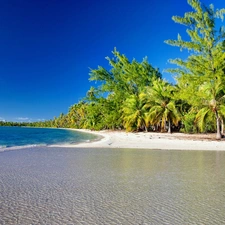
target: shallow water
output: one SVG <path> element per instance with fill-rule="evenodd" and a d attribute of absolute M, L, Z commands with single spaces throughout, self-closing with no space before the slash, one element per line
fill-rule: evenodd
<path fill-rule="evenodd" d="M 24 224 L 80 224 L 95 225 L 108 224 L 113 225 L 152 224 L 225 224 L 225 152 L 195 151 L 163 151 L 124 149 L 88 149 L 36 147 L 36 148 L 0 153 L 0 224 Z"/>
<path fill-rule="evenodd" d="M 21 146 L 26 146 L 28 147 L 40 145 L 55 145 L 72 144 L 80 142 L 92 141 L 93 140 L 98 139 L 98 136 L 96 135 L 91 134 L 87 133 L 64 129 L 42 128 L 19 127 L 0 127 L 0 151 L 7 150 L 7 148 L 13 148 Z"/>

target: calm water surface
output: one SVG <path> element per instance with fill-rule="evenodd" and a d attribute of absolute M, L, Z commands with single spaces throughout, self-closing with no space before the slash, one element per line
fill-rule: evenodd
<path fill-rule="evenodd" d="M 98 139 L 98 136 L 92 134 L 70 130 L 64 129 L 42 128 L 19 127 L 0 127 L 0 150 L 22 146 L 26 146 L 28 147 L 40 145 L 53 145 L 74 144 L 80 142 L 92 141 L 93 140 Z"/>
<path fill-rule="evenodd" d="M 125 225 L 152 224 L 225 224 L 225 152 L 195 151 L 164 151 L 117 149 L 85 149 L 36 147 L 34 148 L 0 153 L 0 225 L 23 224 L 76 224 L 99 225 L 103 224 L 116 225 L 121 224 Z"/>

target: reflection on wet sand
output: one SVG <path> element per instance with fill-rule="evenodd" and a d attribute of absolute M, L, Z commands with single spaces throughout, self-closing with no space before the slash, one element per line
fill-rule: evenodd
<path fill-rule="evenodd" d="M 102 224 L 206 224 L 223 224 L 225 216 L 225 162 L 225 152 L 197 151 L 162 151 L 126 149 L 104 149 L 52 148 L 43 147 L 0 153 L 0 224 Z"/>

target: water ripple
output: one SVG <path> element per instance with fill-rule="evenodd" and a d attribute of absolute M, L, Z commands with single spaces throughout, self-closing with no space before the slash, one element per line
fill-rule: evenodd
<path fill-rule="evenodd" d="M 38 147 L 14 152 L 5 152 L 1 154 L 0 161 L 0 224 L 4 225 L 19 224 L 49 224 L 56 225 L 60 224 L 115 225 L 121 224 L 125 225 L 150 224 L 223 224 L 225 216 L 225 167 L 224 163 L 225 157 L 224 152 L 196 152 L 192 151 L 186 152 L 172 151 L 168 152 L 164 151 L 103 149 L 76 149 Z"/>

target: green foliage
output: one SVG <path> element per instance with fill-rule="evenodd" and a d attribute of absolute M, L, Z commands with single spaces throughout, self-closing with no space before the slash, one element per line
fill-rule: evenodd
<path fill-rule="evenodd" d="M 216 119 L 217 134 L 217 138 L 221 138 L 221 133 L 220 126 L 222 118 L 224 115 L 222 110 L 224 102 L 223 99 L 225 87 L 225 78 L 224 74 L 225 68 L 225 55 L 224 51 L 225 31 L 224 27 L 220 27 L 219 31 L 215 31 L 216 25 L 216 19 L 220 19 L 223 20 L 223 16 L 225 13 L 225 9 L 218 10 L 214 10 L 213 4 L 208 7 L 202 7 L 200 2 L 197 0 L 189 0 L 188 2 L 194 11 L 185 13 L 184 17 L 174 16 L 172 19 L 177 23 L 179 23 L 188 27 L 187 32 L 190 38 L 190 41 L 184 41 L 179 34 L 177 40 L 167 40 L 166 43 L 189 51 L 189 56 L 186 60 L 178 59 L 169 60 L 173 64 L 175 64 L 180 67 L 173 69 L 169 69 L 168 71 L 177 75 L 180 98 L 199 111 L 196 115 L 195 121 L 202 132 L 209 118 L 213 118 L 212 113 L 214 114 L 214 122 Z"/>
<path fill-rule="evenodd" d="M 148 124 L 147 119 L 147 112 L 145 106 L 145 95 L 146 94 L 142 93 L 138 95 L 132 95 L 128 98 L 126 100 L 123 105 L 122 112 L 123 110 L 123 115 L 124 127 L 125 127 L 127 131 L 132 131 L 136 130 L 136 131 L 140 130 L 144 130 L 143 129 L 147 131 Z"/>
<path fill-rule="evenodd" d="M 213 132 L 211 131 L 215 130 L 216 126 L 214 117 L 214 113 L 209 109 L 211 108 L 206 107 L 205 108 L 201 108 L 198 112 L 196 116 L 195 121 L 201 132 Z"/>
<path fill-rule="evenodd" d="M 147 58 L 144 58 L 142 62 L 138 63 L 135 59 L 130 62 L 126 56 L 121 54 L 120 54 L 115 48 L 113 52 L 114 58 L 110 59 L 109 57 L 105 57 L 108 61 L 111 68 L 109 71 L 99 66 L 98 69 L 91 70 L 90 75 L 90 80 L 98 83 L 100 85 L 96 88 L 91 88 L 88 92 L 88 96 L 84 99 L 91 103 L 99 104 L 101 114 L 98 114 L 98 119 L 100 118 L 101 127 L 104 127 L 104 129 L 121 129 L 124 125 L 127 130 L 139 129 L 141 126 L 138 124 L 133 123 L 132 128 L 130 127 L 132 122 L 128 122 L 128 110 L 127 106 L 132 99 L 138 98 L 139 95 L 146 86 L 151 86 L 154 79 L 161 77 L 161 75 L 158 70 L 154 69 L 147 61 Z M 102 96 L 108 95 L 107 96 L 104 101 L 99 102 Z M 96 129 L 96 122 L 92 129 Z M 93 110 L 89 113 L 91 114 L 95 111 Z"/>
<path fill-rule="evenodd" d="M 190 113 L 192 112 L 185 114 L 183 117 L 183 118 L 182 122 L 184 126 L 181 130 L 181 132 L 188 133 L 197 133 L 198 131 L 195 121 L 196 115 L 196 113 Z"/>
<path fill-rule="evenodd" d="M 156 125 L 160 125 L 162 129 L 166 130 L 166 126 L 168 122 L 168 132 L 171 133 L 171 127 L 172 123 L 176 125 L 177 125 L 180 120 L 180 114 L 177 107 L 174 96 L 175 88 L 167 82 L 163 80 L 159 79 L 155 79 L 152 86 L 148 91 L 148 101 L 146 105 L 145 104 L 145 108 L 149 108 L 149 110 L 147 114 L 147 119 L 150 124 Z"/>
<path fill-rule="evenodd" d="M 154 69 L 147 61 L 147 58 L 144 58 L 142 62 L 138 63 L 134 58 L 131 63 L 126 56 L 119 53 L 116 49 L 112 52 L 115 58 L 110 59 L 109 57 L 106 57 L 112 70 L 108 71 L 100 66 L 96 69 L 91 69 L 90 76 L 90 81 L 100 82 L 100 85 L 98 89 L 102 92 L 113 93 L 120 96 L 125 98 L 127 96 L 132 94 L 136 94 L 146 86 L 151 85 L 153 79 L 160 77 L 162 77 L 158 70 Z M 122 96 L 121 95 L 122 92 Z"/>

